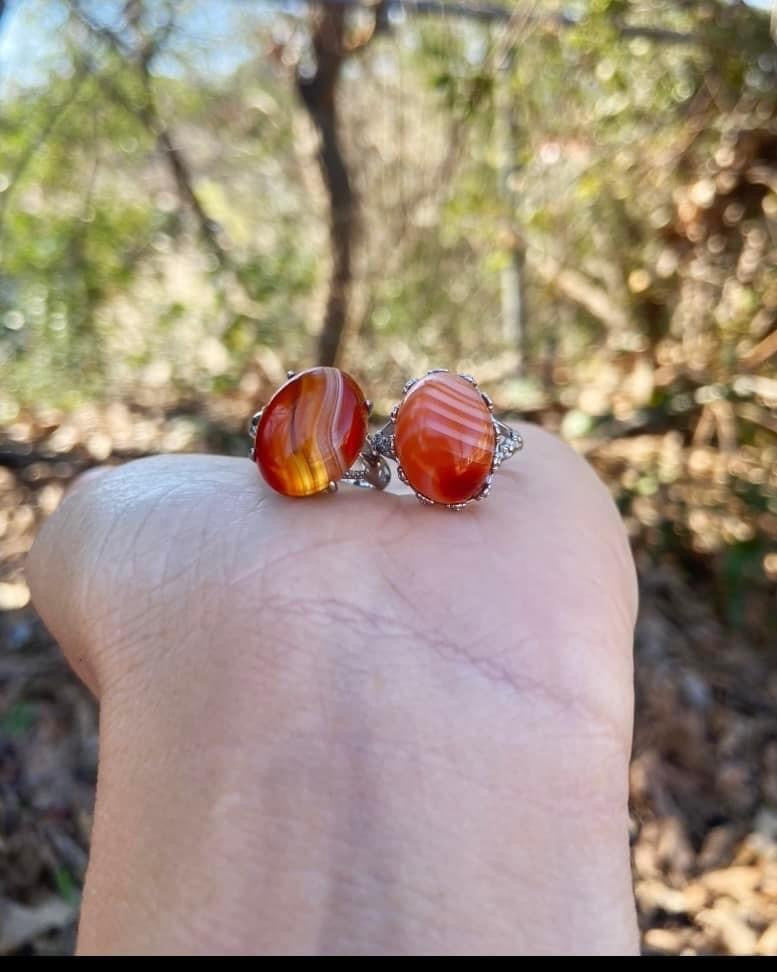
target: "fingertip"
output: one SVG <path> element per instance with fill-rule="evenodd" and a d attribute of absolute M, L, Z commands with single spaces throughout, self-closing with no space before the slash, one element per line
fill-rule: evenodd
<path fill-rule="evenodd" d="M 524 503 L 531 512 L 531 529 L 539 534 L 546 533 L 559 538 L 566 536 L 568 550 L 577 549 L 582 565 L 595 563 L 597 572 L 604 576 L 606 564 L 611 590 L 619 592 L 618 602 L 624 607 L 627 624 L 633 628 L 638 608 L 638 585 L 635 565 L 626 528 L 611 492 L 585 454 L 568 442 L 538 425 L 518 422 L 518 428 L 524 440 L 524 448 L 508 465 L 513 495 L 504 502 Z"/>

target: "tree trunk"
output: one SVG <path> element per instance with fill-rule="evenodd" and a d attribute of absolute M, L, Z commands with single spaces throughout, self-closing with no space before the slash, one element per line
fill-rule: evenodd
<path fill-rule="evenodd" d="M 518 168 L 517 157 L 518 150 L 515 114 L 510 84 L 514 62 L 515 52 L 512 46 L 505 51 L 497 68 L 495 105 L 496 111 L 497 146 L 499 158 L 499 184 L 503 216 L 503 243 L 506 259 L 501 275 L 501 310 L 503 339 L 520 354 L 519 371 L 526 372 L 526 339 L 523 300 L 523 274 L 524 258 L 520 238 L 515 225 L 515 174 Z"/>
<path fill-rule="evenodd" d="M 324 7 L 319 10 L 313 37 L 313 45 L 316 58 L 316 70 L 310 78 L 298 74 L 297 85 L 299 94 L 319 135 L 319 163 L 329 201 L 330 213 L 329 231 L 332 261 L 332 266 L 325 312 L 318 343 L 317 360 L 321 365 L 333 365 L 337 361 L 348 317 L 350 291 L 352 279 L 352 248 L 357 225 L 358 203 L 352 186 L 339 135 L 336 90 L 341 68 L 347 54 L 344 41 L 345 27 L 345 9 L 341 7 Z"/>

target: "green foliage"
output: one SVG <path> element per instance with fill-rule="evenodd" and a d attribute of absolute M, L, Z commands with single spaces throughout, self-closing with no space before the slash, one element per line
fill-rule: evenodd
<path fill-rule="evenodd" d="M 24 734 L 35 724 L 36 716 L 34 707 L 26 703 L 20 702 L 11 706 L 0 718 L 0 732 L 5 733 L 11 736 L 16 736 Z"/>
<path fill-rule="evenodd" d="M 491 374 L 498 406 L 547 409 L 570 438 L 610 437 L 625 428 L 681 438 L 686 466 L 668 482 L 655 455 L 623 474 L 615 495 L 633 527 L 657 549 L 679 544 L 708 553 L 755 541 L 759 571 L 777 541 L 774 474 L 775 355 L 761 352 L 777 318 L 777 264 L 773 243 L 777 218 L 777 60 L 766 14 L 740 3 L 624 0 L 582 0 L 564 7 L 576 23 L 560 26 L 556 2 L 534 4 L 532 18 L 497 27 L 445 17 L 404 21 L 346 63 L 337 92 L 340 132 L 360 208 L 344 363 L 368 379 L 378 410 L 388 408 L 408 373 L 441 364 Z M 285 366 L 305 364 L 325 302 L 329 269 L 328 202 L 318 171 L 314 133 L 296 98 L 292 73 L 309 68 L 308 22 L 253 5 L 217 44 L 213 16 L 194 0 L 181 6 L 146 0 L 135 23 L 122 18 L 122 3 L 85 5 L 121 36 L 118 47 L 54 2 L 59 20 L 38 16 L 36 29 L 52 31 L 36 83 L 11 88 L 0 115 L 0 416 L 12 417 L 30 403 L 71 406 L 94 397 L 162 401 L 263 390 Z M 523 267 L 524 371 L 517 375 L 518 351 L 500 321 L 505 272 L 517 262 Z M 700 493 L 689 461 L 705 449 L 748 468 L 747 476 L 719 468 L 723 495 Z"/>
<path fill-rule="evenodd" d="M 57 890 L 61 898 L 68 904 L 77 904 L 80 898 L 80 890 L 77 884 L 67 868 L 62 865 L 55 867 L 53 874 Z"/>

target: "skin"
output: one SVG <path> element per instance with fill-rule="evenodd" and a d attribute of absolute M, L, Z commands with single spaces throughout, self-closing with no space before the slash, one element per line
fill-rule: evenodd
<path fill-rule="evenodd" d="M 461 513 L 419 506 L 413 497 L 342 487 L 339 494 L 290 501 L 269 491 L 248 459 L 160 455 L 84 479 L 43 527 L 29 558 L 29 578 L 36 606 L 74 668 L 101 701 L 100 764 L 92 846 L 79 935 L 80 953 L 634 953 L 638 947 L 628 852 L 627 775 L 632 729 L 632 638 L 637 599 L 633 563 L 620 519 L 605 488 L 574 451 L 536 427 L 525 426 L 525 451 L 499 470 L 490 499 Z"/>

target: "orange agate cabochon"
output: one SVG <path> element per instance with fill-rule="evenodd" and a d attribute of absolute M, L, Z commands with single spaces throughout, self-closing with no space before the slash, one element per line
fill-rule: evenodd
<path fill-rule="evenodd" d="M 491 414 L 479 391 L 472 383 L 455 374 L 441 372 L 428 374 L 412 386 L 400 405 L 395 422 L 395 450 L 406 479 L 413 489 L 427 498 L 441 504 L 460 504 L 476 496 L 484 485 L 491 471 L 496 443 L 496 436 Z"/>
<path fill-rule="evenodd" d="M 292 376 L 275 394 L 264 408 L 257 427 L 255 442 L 255 456 L 258 467 L 266 481 L 274 490 L 287 496 L 307 496 L 326 490 L 330 482 L 336 482 L 352 466 L 362 449 L 367 434 L 368 408 L 363 393 L 353 378 L 336 368 L 316 367 Z"/>

